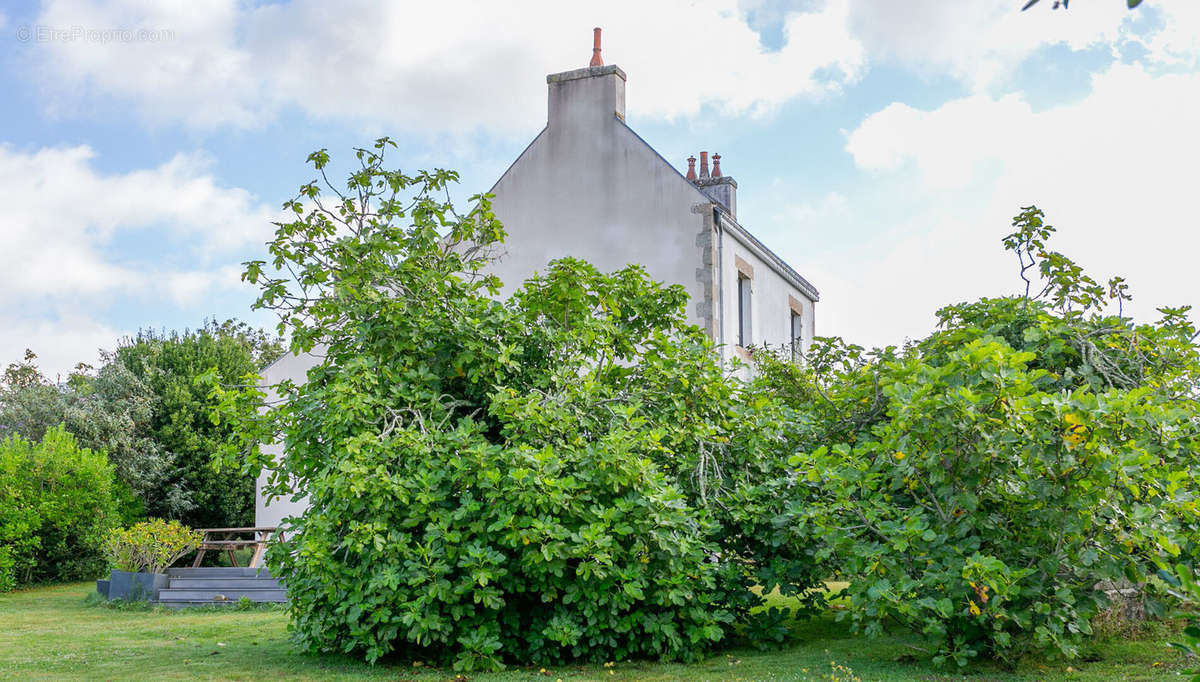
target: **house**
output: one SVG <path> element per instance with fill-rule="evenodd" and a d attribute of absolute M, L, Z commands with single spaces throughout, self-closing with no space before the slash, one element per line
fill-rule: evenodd
<path fill-rule="evenodd" d="M 636 262 L 643 264 L 653 279 L 685 287 L 690 297 L 689 320 L 707 330 L 727 360 L 752 345 L 808 344 L 812 337 L 817 290 L 737 221 L 737 182 L 722 172 L 717 154 L 710 171 L 707 152 L 701 152 L 698 173 L 691 158 L 685 176 L 625 124 L 625 73 L 616 66 L 601 64 L 598 28 L 590 67 L 548 75 L 548 123 L 493 187 L 495 213 L 509 231 L 504 250 L 493 269 L 510 291 L 550 260 L 567 255 L 587 260 L 605 272 Z"/>
<path fill-rule="evenodd" d="M 508 294 L 551 260 L 569 255 L 584 259 L 606 272 L 639 262 L 655 280 L 683 286 L 689 295 L 689 319 L 707 331 L 719 347 L 723 359 L 748 358 L 748 347 L 766 345 L 802 348 L 812 341 L 817 290 L 737 221 L 737 183 L 720 169 L 720 156 L 701 152 L 699 170 L 690 157 L 686 174 L 676 169 L 625 123 L 625 74 L 618 66 L 602 64 L 599 29 L 595 29 L 593 55 L 589 67 L 548 75 L 548 123 L 492 188 L 494 212 L 509 233 L 491 268 L 506 285 L 501 294 Z M 309 358 L 285 357 L 264 372 L 269 385 L 286 378 L 301 382 L 312 363 Z M 276 526 L 282 518 L 300 512 L 302 507 L 282 499 L 267 506 L 259 494 L 256 526 Z"/>

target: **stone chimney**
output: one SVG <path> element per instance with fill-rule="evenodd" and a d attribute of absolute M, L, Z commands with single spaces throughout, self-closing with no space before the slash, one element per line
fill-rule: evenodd
<path fill-rule="evenodd" d="M 736 194 L 737 184 L 732 177 L 724 175 L 720 165 L 721 155 L 715 153 L 712 157 L 713 165 L 711 173 L 708 166 L 708 152 L 700 152 L 701 166 L 698 178 L 691 169 L 694 160 L 689 157 L 689 172 L 687 179 L 691 181 L 706 195 L 721 206 L 736 220 Z"/>
<path fill-rule="evenodd" d="M 594 41 L 589 66 L 580 69 L 547 75 L 549 93 L 548 102 L 548 125 L 553 129 L 560 125 L 582 124 L 587 125 L 599 124 L 615 115 L 623 121 L 625 117 L 625 89 L 626 75 L 617 65 L 604 65 L 601 55 L 601 29 L 597 27 L 594 31 Z"/>

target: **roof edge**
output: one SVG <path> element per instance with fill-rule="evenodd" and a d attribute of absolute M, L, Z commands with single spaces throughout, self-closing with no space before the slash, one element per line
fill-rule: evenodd
<path fill-rule="evenodd" d="M 693 183 L 681 172 L 650 144 L 643 138 L 621 117 L 614 115 L 614 119 L 629 133 L 649 150 L 678 177 L 678 179 L 691 188 L 704 203 L 713 203 L 712 199 Z"/>
<path fill-rule="evenodd" d="M 620 117 L 614 116 L 621 126 L 631 134 L 661 160 L 666 166 L 670 168 L 681 181 L 693 189 L 703 202 L 712 204 L 725 223 L 753 250 L 757 251 L 770 268 L 816 302 L 820 300 L 820 295 L 816 287 L 799 274 L 785 261 L 777 255 L 744 227 L 722 206 L 702 191 L 700 187 L 686 178 L 682 172 L 672 164 Z M 723 175 L 718 181 L 726 181 L 736 185 L 732 178 L 725 179 Z"/>
<path fill-rule="evenodd" d="M 573 80 L 615 74 L 623 81 L 627 79 L 625 72 L 614 64 L 591 67 L 588 67 L 546 75 L 547 84 L 551 84 Z"/>
<path fill-rule="evenodd" d="M 488 191 L 487 194 L 494 194 L 494 191 L 505 178 L 521 160 L 533 147 L 549 129 L 548 122 L 542 129 L 510 164 L 495 182 Z"/>
<path fill-rule="evenodd" d="M 739 223 L 721 205 L 713 203 L 720 218 L 722 225 L 731 228 L 731 232 L 759 255 L 774 271 L 799 289 L 815 302 L 820 301 L 820 295 L 818 290 L 785 261 Z"/>

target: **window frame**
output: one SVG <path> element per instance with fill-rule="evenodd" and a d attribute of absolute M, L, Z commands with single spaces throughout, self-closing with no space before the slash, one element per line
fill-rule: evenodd
<path fill-rule="evenodd" d="M 790 316 L 789 317 L 789 334 L 791 338 L 791 342 L 792 356 L 793 360 L 799 360 L 803 352 L 804 328 L 804 313 L 805 307 L 802 301 L 789 294 L 788 299 Z"/>
<path fill-rule="evenodd" d="M 746 349 L 752 341 L 752 328 L 750 316 L 750 310 L 752 306 L 752 296 L 751 279 L 739 272 L 738 277 L 738 345 Z"/>
<path fill-rule="evenodd" d="M 794 310 L 789 310 L 790 317 L 789 320 L 790 324 L 791 348 L 792 360 L 798 360 L 801 354 L 803 345 L 803 316 Z"/>
<path fill-rule="evenodd" d="M 753 267 L 740 256 L 735 255 L 734 261 L 737 274 L 737 330 L 738 348 L 747 349 L 753 342 Z"/>

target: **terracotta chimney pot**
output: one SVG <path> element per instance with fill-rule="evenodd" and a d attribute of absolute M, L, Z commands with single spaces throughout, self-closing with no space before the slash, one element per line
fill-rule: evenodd
<path fill-rule="evenodd" d="M 708 152 L 703 150 L 700 154 L 700 169 L 699 178 L 702 179 L 709 179 Z"/>
<path fill-rule="evenodd" d="M 713 154 L 713 161 L 712 178 L 721 177 L 722 173 L 720 167 L 720 161 L 721 157 L 720 154 Z"/>
<path fill-rule="evenodd" d="M 594 40 L 593 53 L 589 63 L 589 67 L 603 66 L 604 63 L 601 56 L 601 28 L 597 26 L 594 30 Z"/>
<path fill-rule="evenodd" d="M 687 160 L 688 164 L 688 169 L 686 174 L 686 178 L 690 181 L 695 181 L 697 177 L 696 172 L 695 166 L 696 158 L 693 156 L 689 156 Z"/>

